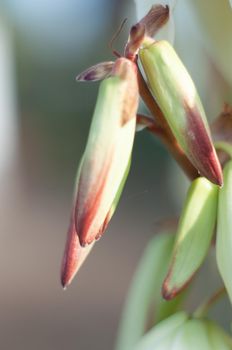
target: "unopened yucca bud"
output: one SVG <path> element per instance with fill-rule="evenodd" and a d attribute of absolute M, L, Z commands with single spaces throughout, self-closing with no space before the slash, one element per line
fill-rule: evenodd
<path fill-rule="evenodd" d="M 168 273 L 163 284 L 163 295 L 165 299 L 171 299 L 179 293 L 191 279 L 194 274 L 202 263 L 208 251 L 214 230 L 216 220 L 217 210 L 218 194 L 219 188 L 205 178 L 200 177 L 193 181 L 188 192 L 181 215 L 176 238 L 173 250 L 172 257 Z"/>
<path fill-rule="evenodd" d="M 167 41 L 155 41 L 149 37 L 144 40 L 143 46 L 139 51 L 139 56 L 148 81 L 149 86 L 167 121 L 177 141 L 182 148 L 189 159 L 203 177 L 204 176 L 214 183 L 220 185 L 223 183 L 221 168 L 219 161 L 212 142 L 208 125 L 204 110 L 194 84 L 189 74 L 173 48 Z"/>
<path fill-rule="evenodd" d="M 120 58 L 116 60 L 109 78 L 102 81 L 100 86 L 99 93 L 86 147 L 83 158 L 83 162 L 80 173 L 80 177 L 76 192 L 76 202 L 74 211 L 76 231 L 82 246 L 89 244 L 101 236 L 111 215 L 111 209 L 124 177 L 131 155 L 135 132 L 136 122 L 136 113 L 138 106 L 138 96 L 137 69 L 134 63 L 125 58 Z"/>
<path fill-rule="evenodd" d="M 217 266 L 218 264 L 219 271 L 224 282 L 231 302 L 232 304 L 232 161 L 230 160 L 226 165 L 223 172 L 224 176 L 224 185 L 219 194 L 218 219 L 217 225 L 216 248 Z"/>

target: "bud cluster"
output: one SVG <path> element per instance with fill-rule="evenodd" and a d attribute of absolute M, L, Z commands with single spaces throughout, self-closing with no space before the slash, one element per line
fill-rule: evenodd
<path fill-rule="evenodd" d="M 195 86 L 188 72 L 172 46 L 166 41 L 157 41 L 152 38 L 169 19 L 169 8 L 161 5 L 154 6 L 143 19 L 131 28 L 129 38 L 125 48 L 123 57 L 118 57 L 115 62 L 103 62 L 89 68 L 77 77 L 77 81 L 92 81 L 101 80 L 98 96 L 86 147 L 78 170 L 71 219 L 62 266 L 61 277 L 62 284 L 65 288 L 71 281 L 95 243 L 104 233 L 117 206 L 130 169 L 131 157 L 136 129 L 144 127 L 162 139 L 180 162 L 184 170 L 186 165 L 193 170 L 195 179 L 191 184 L 181 214 L 166 274 L 163 279 L 162 290 L 163 297 L 168 300 L 172 299 L 186 287 L 205 259 L 217 225 L 216 247 L 218 267 L 232 303 L 232 279 L 231 275 L 232 255 L 232 205 L 230 199 L 232 195 L 232 161 L 228 162 L 224 169 L 224 188 L 222 168 L 216 152 L 203 106 Z M 135 349 L 168 349 L 174 340 L 176 349 L 232 349 L 231 340 L 216 325 L 209 321 L 191 318 L 184 313 L 179 313 L 164 321 L 141 340 Z M 140 116 L 137 112 L 142 88 L 148 96 L 150 109 L 152 117 Z M 144 73 L 141 81 L 141 66 Z"/>

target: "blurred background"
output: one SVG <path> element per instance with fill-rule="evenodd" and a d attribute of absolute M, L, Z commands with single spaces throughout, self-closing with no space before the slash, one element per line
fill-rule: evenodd
<path fill-rule="evenodd" d="M 128 21 L 115 44 L 117 49 L 122 51 L 130 25 L 136 21 L 137 10 L 133 1 L 105 0 L 43 0 L 39 1 L 19 0 L 2 0 L 0 7 L 0 224 L 0 273 L 1 277 L 0 308 L 0 348 L 6 350 L 19 349 L 68 350 L 113 349 L 124 299 L 138 260 L 146 244 L 157 230 L 157 222 L 163 219 L 176 217 L 179 213 L 188 182 L 161 144 L 145 131 L 139 132 L 136 137 L 131 171 L 118 209 L 104 237 L 95 247 L 70 287 L 63 292 L 59 280 L 59 273 L 71 208 L 72 194 L 76 170 L 85 144 L 97 94 L 98 83 L 76 84 L 75 77 L 80 71 L 98 62 L 113 59 L 108 44 L 123 19 L 127 17 Z M 232 61 L 232 48 L 226 42 L 231 36 L 231 16 L 226 23 L 225 14 L 230 11 L 228 0 L 210 1 L 211 6 L 207 7 L 208 1 L 190 1 L 179 0 L 175 10 L 176 33 L 175 44 L 177 50 L 195 80 L 210 120 L 219 115 L 225 101 L 232 103 L 232 71 L 228 71 L 227 64 Z M 212 31 L 217 23 L 220 28 L 219 34 Z M 216 8 L 219 1 L 223 9 Z"/>

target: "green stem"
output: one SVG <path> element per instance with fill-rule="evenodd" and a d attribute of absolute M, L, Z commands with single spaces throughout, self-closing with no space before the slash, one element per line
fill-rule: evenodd
<path fill-rule="evenodd" d="M 208 314 L 209 311 L 212 306 L 216 303 L 223 297 L 226 295 L 226 290 L 224 286 L 221 288 L 212 295 L 209 299 L 204 302 L 197 308 L 193 314 L 194 317 L 197 318 L 201 318 Z"/>
<path fill-rule="evenodd" d="M 219 150 L 221 150 L 227 153 L 230 157 L 231 159 L 232 157 L 232 146 L 231 144 L 224 141 L 221 141 L 214 143 L 215 148 Z"/>

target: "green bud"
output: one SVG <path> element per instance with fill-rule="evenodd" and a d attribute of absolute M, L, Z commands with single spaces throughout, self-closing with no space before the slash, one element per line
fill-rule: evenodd
<path fill-rule="evenodd" d="M 165 299 L 171 299 L 177 295 L 185 286 L 188 283 L 202 263 L 207 253 L 213 235 L 216 218 L 218 195 L 218 186 L 214 185 L 205 178 L 200 177 L 193 181 L 189 189 L 181 215 L 171 261 L 168 273 L 163 284 L 163 295 Z"/>
<path fill-rule="evenodd" d="M 219 195 L 218 219 L 217 228 L 216 251 L 217 264 L 222 278 L 230 298 L 232 304 L 232 269 L 231 271 L 232 263 L 232 201 L 232 161 L 229 161 L 226 165 L 223 172 L 225 180 L 223 188 L 220 190 Z"/>
<path fill-rule="evenodd" d="M 221 167 L 212 142 L 208 125 L 204 110 L 194 84 L 186 69 L 173 48 L 167 41 L 156 41 L 146 37 L 143 47 L 139 52 L 139 56 L 148 81 L 149 86 L 169 125 L 177 141 L 189 159 L 203 177 L 204 176 L 214 183 L 221 185 L 223 180 L 222 179 Z"/>

